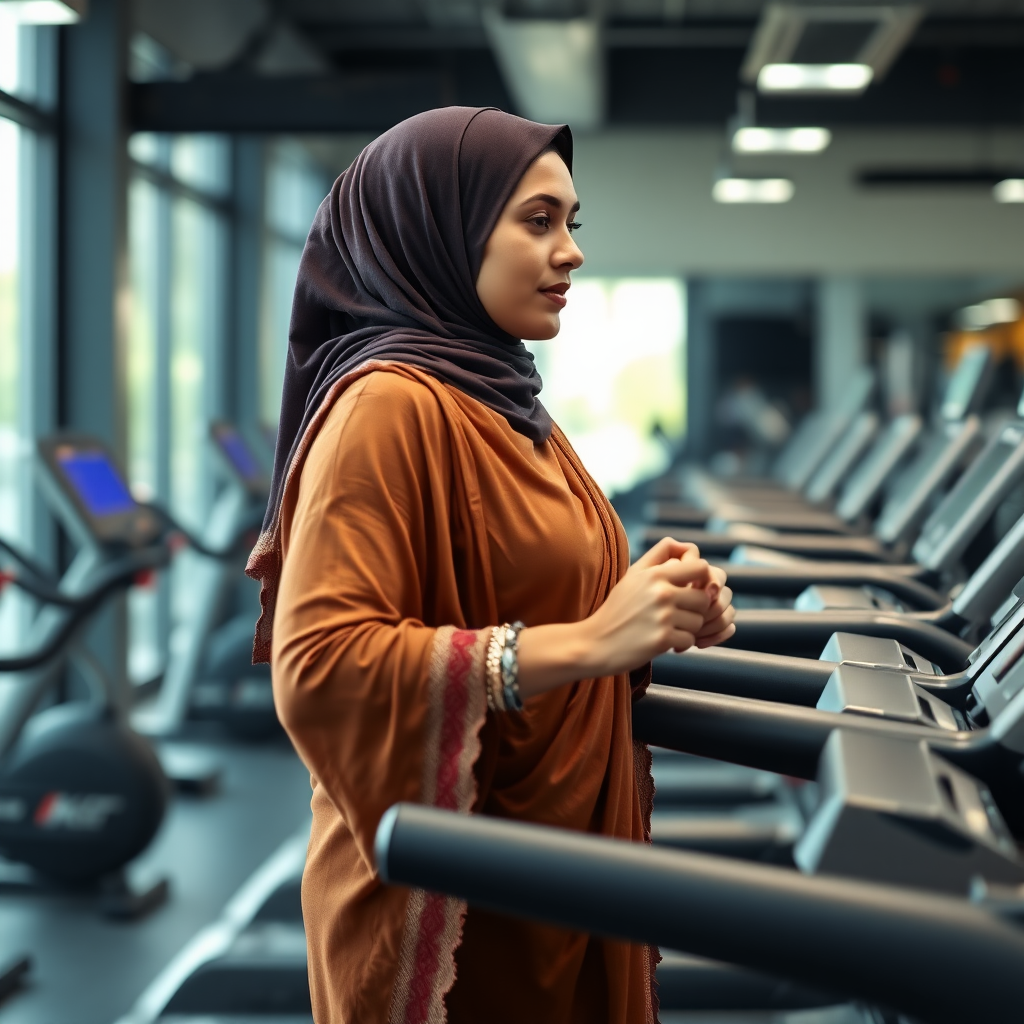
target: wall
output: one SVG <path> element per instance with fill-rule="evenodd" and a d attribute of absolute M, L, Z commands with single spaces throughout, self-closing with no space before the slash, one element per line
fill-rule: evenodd
<path fill-rule="evenodd" d="M 793 201 L 779 206 L 722 206 L 710 199 L 711 184 L 724 147 L 723 132 L 654 130 L 612 131 L 576 137 L 575 178 L 582 205 L 580 242 L 587 256 L 586 271 L 597 275 L 646 273 L 808 275 L 861 274 L 884 275 L 1019 275 L 1024 280 L 1024 205 L 995 204 L 986 188 L 867 191 L 854 184 L 855 171 L 862 167 L 995 164 L 1024 167 L 1024 131 L 839 130 L 828 150 L 816 156 L 744 157 L 736 171 L 791 177 L 797 186 Z"/>

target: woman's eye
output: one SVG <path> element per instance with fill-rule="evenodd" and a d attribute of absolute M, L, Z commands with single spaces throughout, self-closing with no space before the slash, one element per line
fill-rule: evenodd
<path fill-rule="evenodd" d="M 529 219 L 529 222 L 541 228 L 547 228 L 550 224 L 550 218 L 546 216 L 538 216 Z"/>
<path fill-rule="evenodd" d="M 579 229 L 583 226 L 581 222 L 572 221 L 567 224 L 567 228 L 569 232 L 573 232 Z"/>

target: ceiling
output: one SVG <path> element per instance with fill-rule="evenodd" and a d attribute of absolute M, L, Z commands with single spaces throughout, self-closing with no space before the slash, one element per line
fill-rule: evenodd
<path fill-rule="evenodd" d="M 539 101 L 548 120 L 566 119 L 576 127 L 723 123 L 735 112 L 741 67 L 766 5 L 762 0 L 507 0 L 501 9 L 481 0 L 134 0 L 135 27 L 164 47 L 173 58 L 162 73 L 150 68 L 130 99 L 134 127 L 169 130 L 277 131 L 378 131 L 423 108 L 451 103 L 499 106 L 537 117 Z M 922 5 L 924 17 L 884 78 L 859 97 L 760 100 L 757 115 L 762 122 L 879 125 L 1020 125 L 1024 117 L 1024 0 L 932 0 Z M 547 39 L 544 59 L 527 49 Z"/>

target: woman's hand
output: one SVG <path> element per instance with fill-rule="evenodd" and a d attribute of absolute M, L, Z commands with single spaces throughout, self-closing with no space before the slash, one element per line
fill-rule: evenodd
<path fill-rule="evenodd" d="M 703 649 L 723 642 L 734 635 L 736 628 L 734 623 L 735 611 L 731 604 L 733 593 L 726 585 L 727 576 L 725 570 L 717 566 L 710 566 L 712 581 L 706 588 L 710 601 L 703 625 L 696 635 L 696 646 Z"/>
<path fill-rule="evenodd" d="M 703 561 L 694 545 L 665 538 L 634 563 L 595 613 L 581 622 L 526 627 L 518 638 L 519 690 L 525 699 L 575 680 L 620 674 L 634 669 L 668 650 L 682 651 L 694 646 L 711 646 L 733 635 L 731 592 L 725 585 L 725 572 Z"/>
<path fill-rule="evenodd" d="M 722 587 L 716 581 L 711 568 L 693 545 L 665 538 L 634 563 L 612 591 L 602 606 L 582 624 L 589 637 L 591 673 L 595 675 L 612 675 L 628 671 L 669 650 L 683 651 L 693 646 L 706 624 L 712 598 L 707 588 L 716 585 L 718 598 L 722 597 Z"/>

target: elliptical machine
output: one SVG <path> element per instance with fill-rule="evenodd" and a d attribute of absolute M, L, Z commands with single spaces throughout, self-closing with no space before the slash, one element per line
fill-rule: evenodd
<path fill-rule="evenodd" d="M 194 596 L 187 619 L 181 626 L 185 639 L 169 662 L 158 696 L 150 705 L 138 709 L 133 718 L 136 728 L 150 736 L 167 736 L 179 731 L 188 718 L 218 721 L 231 735 L 246 739 L 263 739 L 282 733 L 274 707 L 269 665 L 252 665 L 253 626 L 259 610 L 249 580 L 243 595 L 237 594 L 245 553 L 250 549 L 261 525 L 269 493 L 269 481 L 256 453 L 234 425 L 220 421 L 211 426 L 210 437 L 221 473 L 223 486 L 213 505 L 202 542 L 186 535 L 190 545 L 203 557 L 191 575 L 190 587 Z"/>
<path fill-rule="evenodd" d="M 104 447 L 87 439 L 57 437 L 39 442 L 40 483 L 50 505 L 79 551 L 59 582 L 8 543 L 2 548 L 16 569 L 5 577 L 41 602 L 27 632 L 27 653 L 0 659 L 0 853 L 24 870 L 12 880 L 15 885 L 34 886 L 41 880 L 96 891 L 102 912 L 120 918 L 138 917 L 166 901 L 168 882 L 161 879 L 141 891 L 130 887 L 123 869 L 154 837 L 166 813 L 170 786 L 151 745 L 128 726 L 128 699 L 81 644 L 82 634 L 110 597 L 168 562 L 171 553 L 159 518 L 135 502 Z M 56 688 L 69 661 L 76 664 L 90 687 L 89 698 L 40 708 Z"/>

